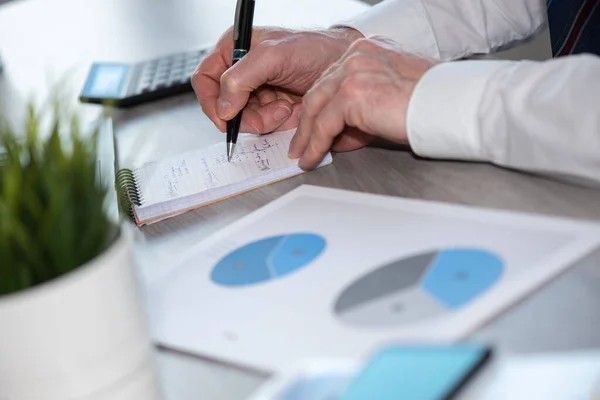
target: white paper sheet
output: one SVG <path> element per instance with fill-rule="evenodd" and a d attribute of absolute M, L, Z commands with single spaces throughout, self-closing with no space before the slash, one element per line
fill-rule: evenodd
<path fill-rule="evenodd" d="M 150 287 L 149 309 L 153 338 L 162 345 L 227 362 L 270 372 L 307 358 L 340 357 L 362 357 L 384 342 L 451 342 L 464 338 L 487 321 L 600 246 L 600 225 L 539 216 L 492 211 L 452 205 L 366 194 L 304 185 L 218 232 L 189 251 L 173 274 Z M 264 241 L 236 252 L 238 248 L 259 240 Z"/>

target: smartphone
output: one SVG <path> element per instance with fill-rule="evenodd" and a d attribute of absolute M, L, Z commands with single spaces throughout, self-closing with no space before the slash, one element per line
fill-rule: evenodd
<path fill-rule="evenodd" d="M 368 399 L 385 400 L 448 400 L 455 399 L 458 394 L 486 363 L 490 359 L 492 352 L 491 347 L 483 345 L 469 343 L 444 346 L 395 346 L 387 347 L 375 354 L 349 384 L 342 393 L 338 400 L 364 400 Z"/>

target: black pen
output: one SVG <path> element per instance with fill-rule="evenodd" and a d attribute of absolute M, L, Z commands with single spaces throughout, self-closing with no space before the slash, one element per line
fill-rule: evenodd
<path fill-rule="evenodd" d="M 234 46 L 233 55 L 233 60 L 232 65 L 245 56 L 250 49 L 253 25 L 255 0 L 237 0 L 235 19 L 233 33 Z M 228 161 L 230 161 L 235 149 L 241 123 L 243 112 L 243 108 L 233 119 L 227 122 L 227 151 Z"/>

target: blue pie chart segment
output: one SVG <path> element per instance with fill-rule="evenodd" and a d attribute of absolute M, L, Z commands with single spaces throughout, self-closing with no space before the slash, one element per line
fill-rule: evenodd
<path fill-rule="evenodd" d="M 211 273 L 211 280 L 217 284 L 235 287 L 252 285 L 283 277 L 292 273 L 308 265 L 322 254 L 326 246 L 326 240 L 321 236 L 310 233 L 295 233 L 293 234 L 275 236 L 252 242 L 231 252 L 225 256 L 216 264 Z"/>
<path fill-rule="evenodd" d="M 421 283 L 422 288 L 430 295 L 450 309 L 455 309 L 465 305 L 487 291 L 500 279 L 504 268 L 502 260 L 494 254 L 483 250 L 469 249 L 447 249 L 437 253 Z"/>
<path fill-rule="evenodd" d="M 325 240 L 319 236 L 311 234 L 296 234 L 283 237 L 276 248 L 271 253 L 267 263 L 272 269 L 273 274 L 277 277 L 284 276 L 305 266 L 320 255 L 325 247 Z"/>
<path fill-rule="evenodd" d="M 348 284 L 338 295 L 333 305 L 333 313 L 341 320 L 348 324 L 371 327 L 394 326 L 435 318 L 463 307 L 488 291 L 500 281 L 505 265 L 499 256 L 483 249 L 463 247 L 433 250 L 391 260 L 385 264 L 371 269 L 366 273 Z"/>

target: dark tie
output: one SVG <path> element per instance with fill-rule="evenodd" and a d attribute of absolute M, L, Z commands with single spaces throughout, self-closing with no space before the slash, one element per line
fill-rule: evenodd
<path fill-rule="evenodd" d="M 592 53 L 600 56 L 600 0 L 548 0 L 548 19 L 552 48 L 553 56 L 558 57 L 571 54 L 586 53 Z"/>

